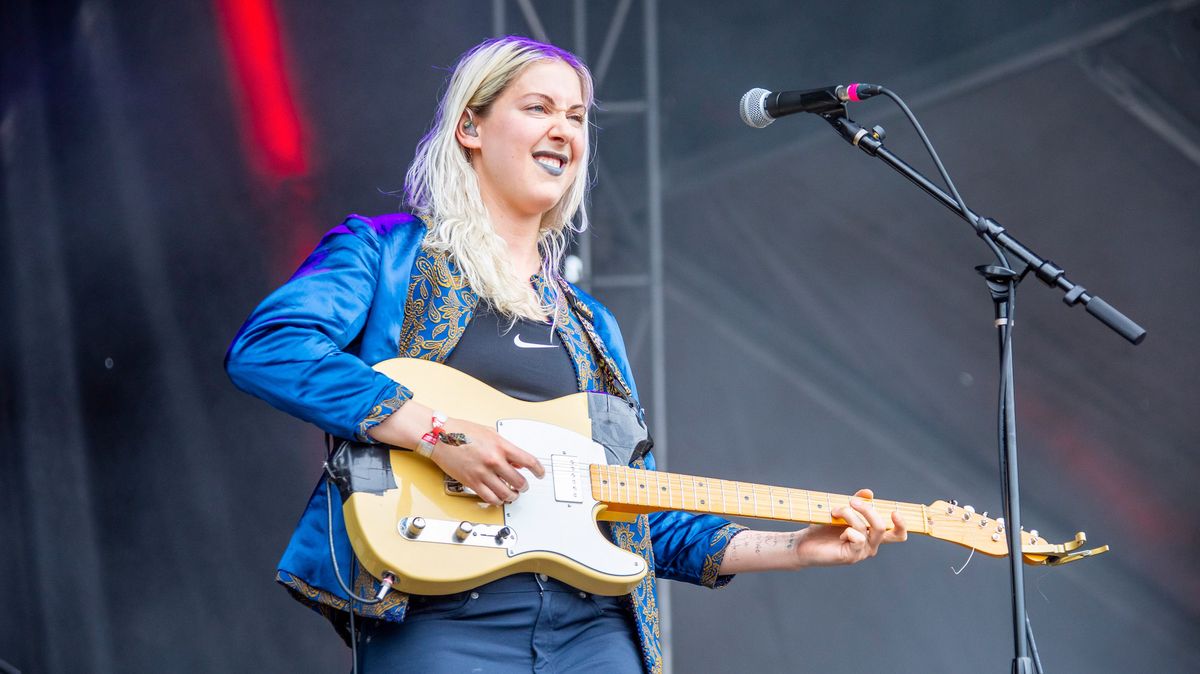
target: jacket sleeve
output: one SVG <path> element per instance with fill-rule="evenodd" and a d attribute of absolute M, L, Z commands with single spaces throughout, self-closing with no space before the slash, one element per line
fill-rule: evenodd
<path fill-rule="evenodd" d="M 352 217 L 326 234 L 318 246 L 289 281 L 265 299 L 242 326 L 226 354 L 226 372 L 237 387 L 298 418 L 308 421 L 337 437 L 373 442 L 367 432 L 413 396 L 408 389 L 373 369 L 360 358 L 344 350 L 363 329 L 377 287 L 381 254 L 380 235 L 369 221 Z"/>
<path fill-rule="evenodd" d="M 649 522 L 657 576 L 712 588 L 720 588 L 732 581 L 734 575 L 717 575 L 726 551 L 734 536 L 748 528 L 714 515 L 701 515 L 679 511 L 665 511 L 649 514 Z M 645 458 L 647 469 L 656 470 L 653 454 L 647 454 Z"/>

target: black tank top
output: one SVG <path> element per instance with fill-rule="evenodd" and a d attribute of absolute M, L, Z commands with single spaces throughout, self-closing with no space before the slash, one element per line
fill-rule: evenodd
<path fill-rule="evenodd" d="M 569 353 L 549 323 L 519 319 L 509 328 L 509 320 L 498 315 L 487 301 L 481 301 L 459 342 L 444 364 L 469 375 L 514 398 L 529 401 L 544 401 L 578 392 L 576 373 Z"/>

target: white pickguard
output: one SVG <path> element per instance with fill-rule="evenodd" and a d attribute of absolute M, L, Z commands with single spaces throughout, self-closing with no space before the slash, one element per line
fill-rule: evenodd
<path fill-rule="evenodd" d="M 642 557 L 613 545 L 599 532 L 594 514 L 599 502 L 592 497 L 588 468 L 590 464 L 604 464 L 606 460 L 604 447 L 584 436 L 548 423 L 523 419 L 504 419 L 497 422 L 497 430 L 503 437 L 538 458 L 546 469 L 546 476 L 540 480 L 525 469 L 521 469 L 530 489 L 504 508 L 505 524 L 515 532 L 515 540 L 509 549 L 510 557 L 536 551 L 545 551 L 565 556 L 582 565 L 611 576 L 635 576 L 644 572 L 647 567 Z"/>

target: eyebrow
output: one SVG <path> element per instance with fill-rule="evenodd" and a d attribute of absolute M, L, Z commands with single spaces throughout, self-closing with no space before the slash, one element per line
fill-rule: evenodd
<path fill-rule="evenodd" d="M 550 104 L 555 108 L 559 107 L 556 101 L 548 95 L 535 92 L 531 92 L 522 96 L 522 98 L 534 97 L 542 100 Z M 569 111 L 580 109 L 586 110 L 586 106 L 582 104 L 576 104 L 566 109 Z"/>

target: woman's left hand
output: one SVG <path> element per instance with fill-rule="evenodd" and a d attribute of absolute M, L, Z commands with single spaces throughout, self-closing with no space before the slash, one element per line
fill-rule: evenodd
<path fill-rule="evenodd" d="M 870 503 L 874 493 L 868 489 L 860 489 L 847 505 L 834 511 L 835 516 L 847 522 L 848 526 L 814 525 L 795 533 L 793 550 L 796 568 L 853 564 L 876 555 L 880 546 L 886 543 L 902 542 L 908 537 L 904 521 L 898 512 L 891 513 L 892 528 L 888 529 L 886 520 Z"/>
<path fill-rule="evenodd" d="M 836 510 L 831 514 L 847 522 L 849 526 L 827 525 L 814 525 L 795 532 L 775 532 L 743 530 L 734 535 L 725 552 L 719 571 L 721 575 L 745 572 L 796 569 L 808 567 L 852 564 L 875 555 L 882 544 L 905 541 L 907 537 L 906 525 L 898 512 L 891 513 L 892 527 L 889 531 L 885 518 L 870 504 L 873 494 L 868 488 L 857 491 L 848 505 Z"/>

